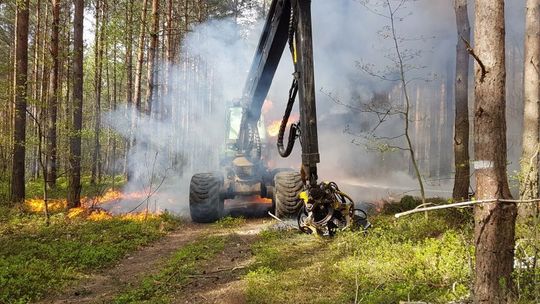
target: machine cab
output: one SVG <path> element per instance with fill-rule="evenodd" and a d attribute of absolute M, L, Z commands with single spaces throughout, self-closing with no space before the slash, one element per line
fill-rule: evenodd
<path fill-rule="evenodd" d="M 233 159 L 236 155 L 238 151 L 237 142 L 240 133 L 240 129 L 242 116 L 242 108 L 239 104 L 235 104 L 227 108 L 226 121 L 225 140 L 220 157 L 220 161 L 229 161 Z M 263 115 L 262 114 L 257 124 L 257 127 L 262 149 L 265 150 L 267 137 L 264 121 Z"/>

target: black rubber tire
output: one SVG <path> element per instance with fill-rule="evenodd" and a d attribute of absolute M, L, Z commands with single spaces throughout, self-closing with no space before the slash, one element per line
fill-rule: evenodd
<path fill-rule="evenodd" d="M 190 185 L 190 195 L 189 199 L 190 203 L 190 213 L 192 221 L 200 223 L 209 223 L 217 221 L 222 217 L 224 208 L 224 199 L 220 196 L 220 191 L 223 184 L 223 176 L 219 173 L 200 173 L 193 175 Z"/>
<path fill-rule="evenodd" d="M 275 212 L 276 216 L 282 218 L 291 217 L 295 217 L 298 213 L 302 205 L 302 203 L 298 196 L 303 191 L 303 185 L 301 176 L 298 172 L 290 171 L 286 171 L 282 172 L 278 172 L 274 178 L 275 189 L 274 187 L 273 203 L 275 207 Z"/>

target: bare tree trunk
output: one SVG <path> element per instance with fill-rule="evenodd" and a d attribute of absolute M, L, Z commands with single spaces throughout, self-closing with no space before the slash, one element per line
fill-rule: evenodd
<path fill-rule="evenodd" d="M 110 78 L 109 42 L 108 38 L 103 44 L 103 51 L 105 55 L 104 65 L 105 75 L 106 98 L 109 112 L 112 109 L 111 92 L 111 86 L 112 86 Z M 97 179 L 101 183 L 103 171 L 105 171 L 105 175 L 110 173 L 110 149 L 112 145 L 111 142 L 111 132 L 110 128 L 107 128 L 106 136 L 107 138 L 107 143 L 105 149 L 105 155 L 101 159 L 101 166 L 98 166 Z M 104 12 L 104 20 L 108 20 L 108 3 L 105 3 Z M 113 40 L 113 47 L 116 47 L 116 36 Z M 113 15 L 114 13 L 114 7 L 115 3 L 113 1 Z M 115 55 L 112 60 L 116 60 Z M 105 164 L 102 163 L 105 162 Z"/>
<path fill-rule="evenodd" d="M 113 87 L 112 110 L 116 112 L 117 106 L 117 43 L 116 38 L 114 42 L 113 55 Z M 116 167 L 117 159 L 116 155 L 117 145 L 116 138 L 113 134 L 112 141 L 112 154 L 111 161 L 112 167 L 111 171 L 112 175 L 112 184 L 113 192 L 115 187 Z"/>
<path fill-rule="evenodd" d="M 84 6 L 84 0 L 74 0 L 74 13 L 73 66 L 73 126 L 70 135 L 70 167 L 68 197 L 68 207 L 72 208 L 80 206 L 81 178 L 81 140 L 83 99 L 83 28 Z"/>
<path fill-rule="evenodd" d="M 164 74 L 164 79 L 166 84 L 163 90 L 163 94 L 165 101 L 161 104 L 163 104 L 161 111 L 162 119 L 166 120 L 166 119 L 170 118 L 171 113 L 170 90 L 173 80 L 172 65 L 174 61 L 174 51 L 175 49 L 173 28 L 174 24 L 173 13 L 173 0 L 168 0 L 167 11 L 167 28 L 166 55 L 166 60 L 165 64 L 166 70 Z"/>
<path fill-rule="evenodd" d="M 47 171 L 46 182 L 48 187 L 54 188 L 56 184 L 57 172 L 57 132 L 56 128 L 58 109 L 58 101 L 60 93 L 59 86 L 59 69 L 60 65 L 59 58 L 59 43 L 60 21 L 60 5 L 59 0 L 52 0 L 52 7 L 53 17 L 51 43 L 51 57 L 53 61 L 53 67 L 51 72 L 50 83 L 51 87 L 48 108 L 48 116 L 46 149 L 47 153 L 47 159 L 46 163 L 47 167 L 46 173 Z"/>
<path fill-rule="evenodd" d="M 135 107 L 135 102 L 133 98 L 133 0 L 130 0 L 126 2 L 125 18 L 127 23 L 127 37 L 125 42 L 126 44 L 126 71 L 127 81 L 126 96 L 128 107 L 133 110 Z M 128 157 L 132 142 L 131 135 L 126 142 L 126 150 L 124 156 L 124 173 L 129 181 L 131 179 L 130 174 L 128 169 Z M 131 111 L 127 113 L 132 113 L 135 111 Z"/>
<path fill-rule="evenodd" d="M 44 50 L 44 42 L 42 47 L 41 39 L 43 30 L 41 25 L 42 21 L 41 12 L 41 0 L 37 0 L 36 5 L 36 23 L 34 33 L 35 36 L 33 58 L 34 59 L 32 77 L 32 102 L 30 104 L 32 114 L 36 117 L 38 116 L 38 106 L 40 87 L 41 82 L 39 81 L 41 72 L 44 68 L 44 64 L 42 61 L 40 69 L 40 50 Z M 39 174 L 38 161 L 38 156 L 37 145 L 30 150 L 30 172 L 32 177 L 37 179 Z M 37 137 L 37 120 L 33 120 L 29 132 L 30 133 Z"/>
<path fill-rule="evenodd" d="M 510 198 L 506 169 L 507 157 L 506 148 L 505 87 L 506 78 L 505 65 L 505 35 L 504 0 L 477 0 L 475 10 L 475 29 L 474 33 L 475 47 L 473 54 L 478 58 L 475 65 L 475 98 L 474 117 L 475 173 L 477 189 L 476 194 L 478 199 Z M 476 303 L 512 303 L 512 278 L 515 238 L 516 204 L 497 202 L 478 205 L 474 209 L 476 256 L 474 295 Z"/>
<path fill-rule="evenodd" d="M 34 100 L 38 100 L 38 95 L 39 87 L 38 83 L 39 75 L 39 51 L 41 43 L 41 0 L 37 0 L 35 7 L 36 7 L 36 23 L 34 33 L 33 58 L 34 60 L 32 74 L 32 80 L 31 80 L 33 88 L 32 89 L 32 97 Z"/>
<path fill-rule="evenodd" d="M 132 116 L 132 130 L 136 129 L 137 117 L 142 110 L 141 103 L 141 93 L 142 73 L 144 57 L 145 41 L 146 29 L 147 7 L 148 0 L 143 0 L 142 8 L 138 50 L 136 66 L 135 83 L 134 100 L 135 108 L 131 110 Z M 126 155 L 126 163 L 127 179 L 128 181 L 132 179 L 132 173 L 129 169 L 129 155 Z M 129 145 L 130 151 L 135 145 L 135 136 L 132 135 L 130 139 Z"/>
<path fill-rule="evenodd" d="M 539 193 L 538 176 L 539 172 L 538 165 L 538 156 L 540 147 L 539 138 L 539 124 L 540 114 L 539 110 L 540 96 L 540 0 L 527 0 L 526 25 L 526 32 L 524 49 L 525 53 L 524 58 L 524 89 L 523 93 L 524 103 L 523 142 L 523 149 L 521 163 L 522 180 L 520 186 L 520 193 L 521 199 L 529 199 L 538 198 Z M 518 211 L 520 215 L 524 216 L 533 215 L 537 210 L 537 204 L 521 204 Z"/>
<path fill-rule="evenodd" d="M 159 0 L 152 0 L 152 31 L 150 34 L 151 38 L 148 57 L 148 83 L 146 97 L 146 113 L 150 116 L 152 113 L 152 106 L 156 93 L 157 71 L 158 70 L 157 63 L 157 52 L 159 40 Z"/>
<path fill-rule="evenodd" d="M 128 104 L 133 106 L 133 65 L 132 61 L 133 53 L 132 46 L 133 48 L 133 0 L 128 0 L 125 12 L 125 18 L 127 23 L 126 36 L 126 42 L 125 40 L 126 48 L 126 70 L 127 82 L 126 97 Z"/>
<path fill-rule="evenodd" d="M 35 100 L 36 104 L 35 109 L 36 120 L 34 121 L 35 133 L 36 138 L 39 136 L 38 131 L 38 123 L 40 126 L 45 126 L 47 122 L 49 91 L 50 62 L 48 57 L 49 43 L 49 39 L 42 39 L 41 58 L 41 68 L 39 86 L 39 92 L 38 99 Z M 35 177 L 37 180 L 42 172 L 41 168 L 39 150 L 41 148 L 35 145 L 34 164 Z M 48 9 L 49 3 L 45 1 L 45 12 L 42 35 L 46 38 L 49 34 L 49 11 Z M 47 135 L 43 132 L 42 132 L 42 137 Z M 41 138 L 41 142 L 45 139 Z M 43 176 L 43 180 L 47 177 Z"/>
<path fill-rule="evenodd" d="M 65 107 L 64 111 L 65 121 L 65 126 L 64 131 L 68 138 L 68 143 L 65 145 L 69 145 L 71 127 L 72 123 L 72 90 L 71 92 L 72 84 L 72 72 L 73 56 L 71 50 L 72 33 L 70 29 L 66 29 L 66 38 L 65 57 L 66 61 L 65 70 L 65 86 L 66 90 L 65 95 Z M 70 171 L 70 155 L 69 151 L 65 155 L 64 159 L 66 171 Z M 66 10 L 67 15 L 66 18 L 66 23 L 70 22 L 72 18 L 72 10 L 68 7 Z"/>
<path fill-rule="evenodd" d="M 469 140 L 468 95 L 469 57 L 464 40 L 470 41 L 470 27 L 467 9 L 467 0 L 455 0 L 455 8 L 457 31 L 456 60 L 455 95 L 455 131 L 454 138 L 455 170 L 455 175 L 453 191 L 453 199 L 458 201 L 468 199 L 470 182 Z"/>
<path fill-rule="evenodd" d="M 100 153 L 101 145 L 100 147 L 101 112 L 101 98 L 102 86 L 103 54 L 104 32 L 104 24 L 105 20 L 104 15 L 104 4 L 100 0 L 96 0 L 96 21 L 94 54 L 95 56 L 95 71 L 94 80 L 95 96 L 94 119 L 94 147 L 92 159 L 92 166 L 90 183 L 95 185 L 101 160 Z"/>
<path fill-rule="evenodd" d="M 25 151 L 26 119 L 27 93 L 28 53 L 29 0 L 17 1 L 16 18 L 16 52 L 15 50 L 16 61 L 14 98 L 15 104 L 14 123 L 13 146 L 13 157 L 11 187 L 11 202 L 16 203 L 23 201 L 25 197 Z"/>
<path fill-rule="evenodd" d="M 141 15 L 141 23 L 139 37 L 138 53 L 137 56 L 135 82 L 135 92 L 134 97 L 136 109 L 141 112 L 141 90 L 142 76 L 142 72 L 144 57 L 145 38 L 146 32 L 146 28 L 147 6 L 148 0 L 143 0 L 143 7 Z"/>

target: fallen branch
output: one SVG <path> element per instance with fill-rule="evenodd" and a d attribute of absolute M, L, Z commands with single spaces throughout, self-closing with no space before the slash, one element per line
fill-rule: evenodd
<path fill-rule="evenodd" d="M 200 275 L 205 275 L 218 273 L 230 271 L 235 271 L 240 269 L 244 269 L 249 265 L 239 265 L 241 266 L 237 266 L 230 268 L 217 269 L 217 270 L 209 272 L 204 273 L 206 274 L 202 274 Z"/>
<path fill-rule="evenodd" d="M 193 274 L 195 275 L 190 275 L 186 277 L 189 278 L 205 278 L 216 279 L 220 279 L 220 277 L 218 276 L 212 275 L 214 276 L 205 275 Z"/>
<path fill-rule="evenodd" d="M 477 54 L 476 54 L 468 41 L 460 35 L 461 40 L 463 41 L 469 54 L 475 59 L 480 66 L 481 68 L 481 73 L 480 82 L 483 83 L 486 75 L 488 72 L 484 64 L 480 59 Z"/>
<path fill-rule="evenodd" d="M 395 214 L 394 216 L 397 218 L 408 215 L 420 212 L 436 210 L 451 208 L 456 207 L 461 207 L 470 206 L 475 204 L 490 203 L 498 202 L 509 203 L 531 203 L 540 202 L 540 199 L 523 200 L 503 199 L 487 199 L 485 200 L 469 201 L 449 204 L 433 206 L 431 207 L 427 207 L 417 208 L 407 211 Z"/>

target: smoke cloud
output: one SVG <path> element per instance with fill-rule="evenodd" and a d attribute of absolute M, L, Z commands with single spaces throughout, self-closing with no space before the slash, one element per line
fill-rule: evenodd
<path fill-rule="evenodd" d="M 133 109 L 125 108 L 107 114 L 105 118 L 109 125 L 126 138 L 134 137 L 135 144 L 127 161 L 134 180 L 127 185 L 127 191 L 145 191 L 156 194 L 141 205 L 188 215 L 189 181 L 193 173 L 219 171 L 219 152 L 224 142 L 226 107 L 240 97 L 263 24 L 261 20 L 254 20 L 256 13 L 250 11 L 236 20 L 211 20 L 194 28 L 183 42 L 181 63 L 163 63 L 159 83 L 160 94 L 154 102 L 158 109 L 166 109 L 166 116 L 137 114 L 137 126 L 133 128 Z M 391 75 L 394 68 L 393 57 L 393 41 L 384 36 L 388 26 L 388 19 L 379 16 L 377 12 L 385 13 L 376 1 L 344 0 L 339 1 L 313 0 L 312 5 L 316 86 L 321 160 L 319 175 L 321 180 L 335 180 L 357 200 L 373 200 L 392 195 L 414 194 L 418 187 L 410 172 L 409 159 L 406 152 L 396 149 L 382 153 L 367 149 L 359 134 L 372 129 L 378 121 L 372 113 L 362 113 L 351 109 L 373 101 L 378 96 L 385 96 L 388 102 L 399 104 L 403 100 L 397 83 L 380 79 L 363 71 L 360 67 L 368 65 L 375 71 Z M 446 99 L 451 98 L 453 88 L 446 85 L 452 83 L 456 38 L 452 1 L 442 0 L 408 2 L 401 10 L 396 25 L 402 49 L 405 54 L 415 54 L 408 63 L 413 68 L 408 75 L 409 79 L 419 79 L 411 88 L 410 94 L 415 106 L 429 108 L 441 102 L 441 86 L 446 88 Z M 293 67 L 287 47 L 268 96 L 269 104 L 264 118 L 267 123 L 282 117 L 292 76 Z M 428 195 L 447 197 L 452 181 L 449 176 L 439 176 L 441 169 L 433 176 L 425 165 L 423 173 L 428 181 Z M 522 41 L 523 27 L 513 25 L 523 21 L 522 0 L 507 5 L 510 40 Z M 402 119 L 396 116 L 377 127 L 378 136 L 396 136 L 403 132 Z M 298 142 L 290 159 L 280 159 L 275 152 L 271 162 L 277 167 L 300 167 L 300 146 Z M 428 130 L 439 122 L 433 117 L 420 117 Z M 139 202 L 125 202 L 120 211 L 132 210 Z M 272 149 L 275 145 L 275 138 L 270 138 L 268 144 Z M 430 159 L 423 159 L 420 163 L 429 164 Z M 428 153 L 423 153 L 429 157 L 439 157 Z M 452 154 L 451 150 L 437 152 Z"/>

